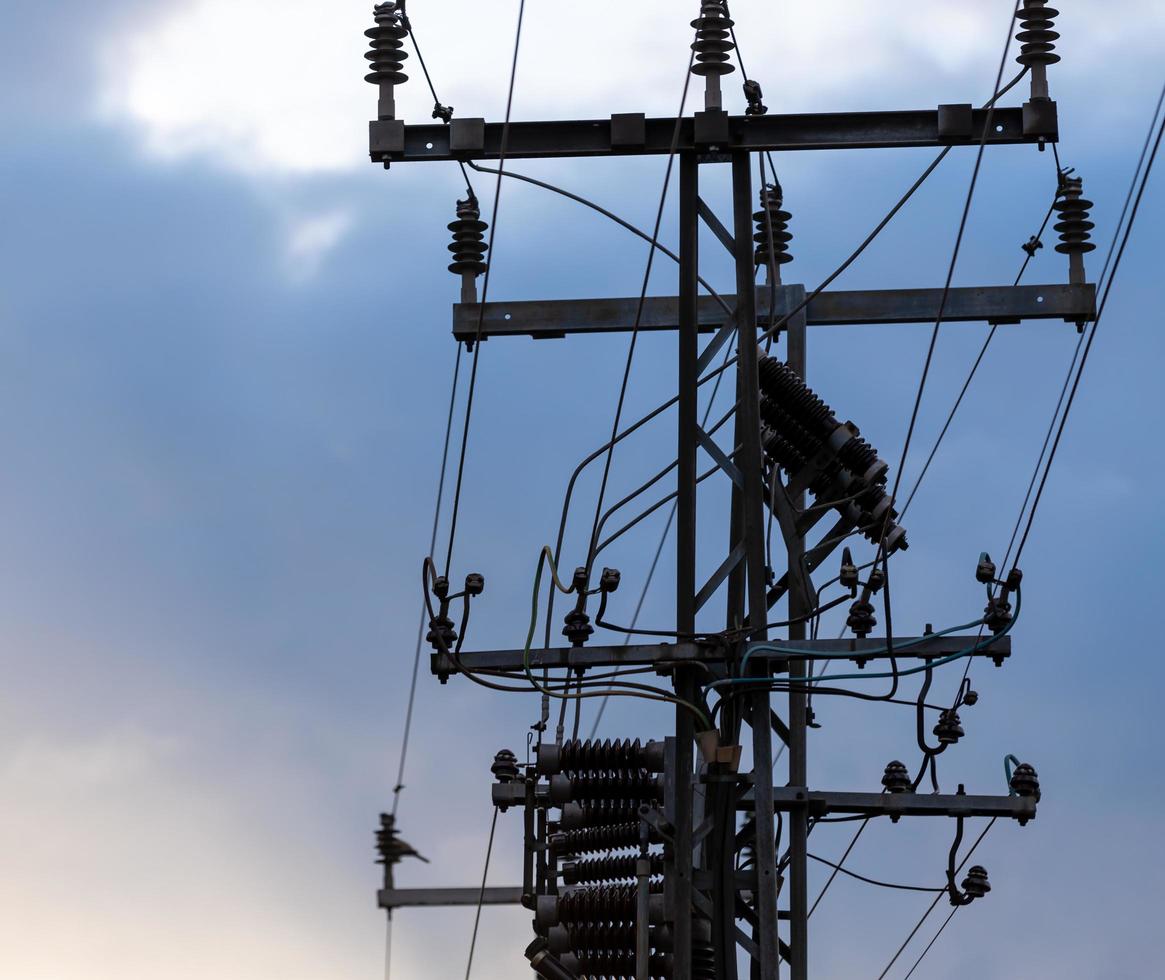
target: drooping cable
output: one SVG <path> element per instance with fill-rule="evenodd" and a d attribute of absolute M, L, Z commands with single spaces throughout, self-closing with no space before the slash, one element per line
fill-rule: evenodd
<path fill-rule="evenodd" d="M 906 885 L 897 883 L 886 882 L 870 878 L 859 874 L 815 854 L 807 853 L 807 857 L 834 869 L 835 874 L 840 873 L 865 883 L 885 888 L 918 892 L 935 893 L 941 893 L 946 891 L 946 887 L 933 887 Z M 862 829 L 867 825 L 863 822 Z"/>
<path fill-rule="evenodd" d="M 452 511 L 448 547 L 445 566 L 447 576 L 450 570 L 455 542 L 467 448 L 476 384 L 486 301 L 493 264 L 492 260 L 487 266 L 484 274 L 471 368 Z M 499 170 L 503 170 L 508 146 L 513 99 L 525 6 L 525 0 L 520 0 L 513 49 L 504 120 L 499 151 Z M 494 255 L 494 243 L 497 231 L 497 221 L 502 184 L 500 173 L 496 182 L 489 233 L 488 253 Z"/>

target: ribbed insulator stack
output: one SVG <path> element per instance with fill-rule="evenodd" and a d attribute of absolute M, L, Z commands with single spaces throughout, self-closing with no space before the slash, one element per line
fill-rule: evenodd
<path fill-rule="evenodd" d="M 453 234 L 453 240 L 447 248 L 453 253 L 453 261 L 448 267 L 449 271 L 458 274 L 470 274 L 475 277 L 485 272 L 487 265 L 483 257 L 488 247 L 484 240 L 484 231 L 488 228 L 488 224 L 480 219 L 480 210 L 476 198 L 472 197 L 457 202 L 456 219 L 447 226 Z"/>
<path fill-rule="evenodd" d="M 562 832 L 551 836 L 549 844 L 551 853 L 555 855 L 595 853 L 634 848 L 638 848 L 640 844 L 641 823 L 635 822 L 590 827 Z M 650 841 L 657 844 L 660 840 L 658 833 L 653 828 L 650 832 Z"/>
<path fill-rule="evenodd" d="M 564 866 L 562 875 L 564 883 L 568 885 L 623 882 L 637 879 L 637 863 L 640 858 L 636 855 L 611 857 L 576 862 Z M 653 855 L 649 857 L 651 876 L 663 874 L 663 861 L 661 856 Z"/>
<path fill-rule="evenodd" d="M 778 402 L 806 428 L 819 432 L 836 428 L 837 420 L 832 411 L 804 382 L 790 367 L 775 358 L 762 357 L 758 366 L 761 387 L 764 394 Z"/>
<path fill-rule="evenodd" d="M 377 25 L 364 31 L 366 37 L 371 38 L 370 49 L 364 56 L 370 63 L 371 71 L 364 77 L 367 82 L 379 85 L 381 90 L 379 115 L 380 119 L 390 119 L 395 117 L 395 105 L 393 99 L 393 86 L 407 82 L 408 76 L 401 71 L 408 52 L 403 51 L 403 40 L 408 34 L 394 1 L 374 5 L 374 20 Z"/>
<path fill-rule="evenodd" d="M 599 827 L 632 822 L 639 820 L 638 803 L 600 801 L 586 804 L 568 803 L 563 808 L 561 827 L 565 830 L 579 830 L 586 828 Z"/>
<path fill-rule="evenodd" d="M 637 885 L 613 885 L 581 888 L 563 894 L 557 901 L 557 918 L 559 923 L 567 925 L 586 923 L 634 923 L 636 915 Z M 653 882 L 650 887 L 653 894 L 662 894 L 662 884 Z"/>
<path fill-rule="evenodd" d="M 551 937 L 552 946 L 560 944 L 568 949 L 581 950 L 606 950 L 634 948 L 636 940 L 635 924 L 631 923 L 580 923 L 567 926 L 553 927 L 558 934 Z"/>
<path fill-rule="evenodd" d="M 757 363 L 761 392 L 762 446 L 770 459 L 792 477 L 813 463 L 818 469 L 807 486 L 817 499 L 846 500 L 836 508 L 851 517 L 869 540 L 877 542 L 884 538 L 889 551 L 905 546 L 905 533 L 893 522 L 896 515 L 884 490 L 888 467 L 852 425 L 840 423 L 830 407 L 811 390 L 792 369 L 777 359 L 762 355 Z M 822 463 L 822 455 L 831 445 L 834 449 Z"/>
<path fill-rule="evenodd" d="M 635 980 L 636 974 L 635 954 L 631 951 L 597 951 L 575 954 L 575 965 L 579 977 L 589 980 Z M 653 980 L 669 980 L 672 975 L 672 958 L 670 954 L 657 953 L 650 957 L 648 966 L 649 976 Z"/>
<path fill-rule="evenodd" d="M 701 76 L 719 76 L 733 72 L 735 68 L 729 62 L 730 53 L 734 48 L 730 33 L 734 23 L 728 16 L 724 3 L 719 0 L 710 0 L 701 4 L 701 15 L 690 23 L 696 31 L 696 39 L 691 46 L 696 53 L 692 73 Z"/>
<path fill-rule="evenodd" d="M 692 954 L 692 980 L 716 980 L 715 955 L 713 947 L 706 943 L 694 943 Z"/>
<path fill-rule="evenodd" d="M 1095 245 L 1091 240 L 1091 232 L 1095 225 L 1090 219 L 1090 213 L 1093 203 L 1083 197 L 1082 178 L 1061 177 L 1060 197 L 1053 204 L 1060 220 L 1054 226 L 1061 240 L 1056 247 L 1057 252 L 1069 255 L 1070 269 L 1070 283 L 1084 283 L 1083 255 L 1095 249 Z"/>
<path fill-rule="evenodd" d="M 553 803 L 632 801 L 643 803 L 661 799 L 663 790 L 663 777 L 640 770 L 636 771 L 583 774 L 559 774 L 552 777 L 550 784 L 550 798 Z"/>
<path fill-rule="evenodd" d="M 1055 42 L 1060 36 L 1053 28 L 1059 11 L 1047 5 L 1046 0 L 1025 0 L 1017 14 L 1021 24 L 1021 29 L 1016 36 L 1021 45 L 1020 54 L 1016 57 L 1017 62 L 1026 67 L 1045 66 L 1059 62 L 1062 58 L 1054 52 Z"/>
<path fill-rule="evenodd" d="M 757 246 L 754 255 L 755 264 L 773 272 L 779 282 L 779 272 L 775 268 L 794 260 L 788 246 L 794 236 L 787 230 L 791 214 L 783 208 L 783 195 L 778 185 L 769 184 L 760 193 L 760 210 L 753 214 L 756 230 L 753 239 Z"/>
<path fill-rule="evenodd" d="M 571 773 L 643 769 L 659 773 L 664 768 L 663 743 L 654 741 L 643 744 L 638 740 L 585 740 L 571 739 L 561 745 L 543 744 L 538 749 L 538 771 L 542 774 Z"/>

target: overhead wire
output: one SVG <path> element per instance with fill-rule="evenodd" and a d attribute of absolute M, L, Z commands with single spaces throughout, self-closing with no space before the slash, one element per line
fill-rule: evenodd
<path fill-rule="evenodd" d="M 962 906 L 955 905 L 934 936 L 930 941 L 903 979 L 904 980 L 909 980 L 923 960 L 933 947 L 947 926 Z"/>
<path fill-rule="evenodd" d="M 838 864 L 812 853 L 807 853 L 807 857 L 833 869 L 835 873 L 840 873 L 860 881 L 880 887 L 891 889 L 931 893 L 941 893 L 946 891 L 946 887 L 938 887 L 916 886 L 882 881 L 861 875 Z M 863 822 L 862 829 L 867 825 Z"/>
<path fill-rule="evenodd" d="M 942 897 L 941 893 L 936 897 L 888 963 L 876 980 L 883 980 L 906 948 L 938 904 Z M 973 844 L 955 870 L 957 874 L 962 869 L 995 824 L 997 819 L 993 817 Z"/>
<path fill-rule="evenodd" d="M 401 15 L 402 25 L 407 31 L 428 86 L 434 100 L 434 118 L 440 118 L 437 109 L 444 108 L 438 95 L 419 46 L 411 19 L 406 15 L 404 0 L 398 0 L 398 9 Z M 464 162 L 459 159 L 457 161 L 466 184 L 467 189 L 471 197 L 476 196 Z"/>
<path fill-rule="evenodd" d="M 1160 123 L 1138 187 L 1136 174 L 1130 188 L 1137 187 L 1136 193 L 1123 234 L 1118 229 L 1114 236 L 1114 245 L 1119 235 L 1119 246 L 1116 250 L 1107 282 L 1103 290 L 1102 297 L 1078 366 L 1044 469 L 1015 557 L 1017 564 L 1025 547 L 1058 449 L 1104 312 L 1133 228 L 1165 131 L 1165 115 Z M 1165 86 L 1158 102 L 1157 114 L 1165 97 Z"/>
<path fill-rule="evenodd" d="M 447 576 L 451 566 L 456 536 L 468 441 L 477 377 L 486 302 L 493 264 L 491 260 L 486 266 L 480 300 L 463 429 L 462 434 L 445 567 Z M 513 49 L 505 112 L 499 151 L 499 170 L 504 171 L 505 159 L 508 146 L 513 99 L 526 0 L 520 0 Z M 497 223 L 502 184 L 500 173 L 496 181 L 487 248 L 488 253 L 492 256 L 497 232 Z"/>
<path fill-rule="evenodd" d="M 421 612 L 414 655 L 396 783 L 393 790 L 392 817 L 397 815 L 401 791 L 404 787 L 403 782 L 412 724 L 422 646 L 426 625 L 426 609 L 423 603 Z M 453 419 L 461 364 L 461 346 L 457 345 L 438 484 L 430 540 L 429 555 L 435 550 L 445 485 Z"/>
<path fill-rule="evenodd" d="M 654 246 L 649 250 L 620 386 L 611 433 L 611 439 L 604 464 L 588 548 L 586 567 L 589 573 L 593 562 L 599 521 L 614 455 L 615 439 L 618 433 L 626 397 L 656 251 Z M 661 227 L 680 137 L 682 120 L 692 77 L 691 69 L 695 61 L 695 49 L 693 48 L 685 74 L 679 107 L 675 123 L 656 214 L 652 238 L 653 242 L 658 239 Z"/>
<path fill-rule="evenodd" d="M 484 898 L 497 823 L 499 807 L 495 806 L 492 817 L 484 864 L 481 884 L 478 898 L 465 975 L 465 980 L 470 979 Z"/>

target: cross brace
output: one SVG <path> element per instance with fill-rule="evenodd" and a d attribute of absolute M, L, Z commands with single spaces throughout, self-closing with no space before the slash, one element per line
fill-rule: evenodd
<path fill-rule="evenodd" d="M 432 907 L 477 906 L 480 901 L 484 905 L 520 905 L 523 890 L 520 886 L 510 887 L 498 887 L 438 888 L 382 889 L 378 891 L 378 907 L 390 910 L 405 907 Z"/>
<path fill-rule="evenodd" d="M 803 787 L 773 787 L 774 807 L 782 812 L 807 807 L 810 816 L 818 817 L 832 814 L 897 817 L 902 816 L 992 817 L 1017 819 L 1025 822 L 1035 817 L 1037 808 L 1036 799 L 1029 797 L 955 794 L 865 793 L 811 791 Z M 750 792 L 740 798 L 736 808 L 750 811 L 756 805 Z"/>
<path fill-rule="evenodd" d="M 920 110 L 730 116 L 722 112 L 705 112 L 681 120 L 675 151 L 711 150 L 716 152 L 928 147 L 978 144 L 986 132 L 986 144 L 1036 143 L 1059 140 L 1056 104 L 1048 100 L 1022 107 L 997 107 L 991 112 L 966 105 Z M 606 119 L 514 122 L 489 124 L 482 118 L 453 119 L 451 124 L 406 125 L 402 120 L 388 119 L 370 122 L 370 156 L 373 161 L 410 162 L 500 158 L 504 132 L 506 160 L 671 153 L 676 126 L 675 118 L 648 118 L 638 113 L 624 113 Z"/>
<path fill-rule="evenodd" d="M 529 650 L 529 667 L 534 668 L 584 668 L 621 666 L 666 666 L 679 663 L 722 663 L 726 658 L 725 647 L 689 642 L 659 644 L 542 648 Z M 766 645 L 779 648 L 789 646 L 855 661 L 887 659 L 887 639 L 870 637 L 863 639 L 829 639 L 786 641 L 778 640 L 766 641 Z M 975 635 L 895 637 L 895 656 L 901 659 L 920 659 L 939 658 L 961 652 L 975 645 L 981 639 Z M 524 650 L 515 649 L 464 653 L 460 655 L 461 663 L 469 670 L 523 670 Z M 438 653 L 431 655 L 431 672 L 444 680 L 460 671 L 451 656 Z M 976 656 L 1003 659 L 1011 655 L 1011 637 L 1003 636 L 986 649 L 976 652 Z M 752 659 L 787 660 L 789 653 L 769 650 L 756 653 Z"/>
<path fill-rule="evenodd" d="M 822 292 L 806 306 L 807 325 L 822 326 L 877 324 L 934 323 L 941 307 L 943 322 L 1015 323 L 1031 319 L 1060 319 L 1074 324 L 1095 319 L 1096 291 L 1093 284 L 952 287 L 943 306 L 941 288 L 929 288 Z M 537 339 L 557 339 L 569 334 L 589 334 L 630 331 L 635 327 L 638 297 L 573 300 L 541 300 L 486 303 L 483 310 L 479 304 L 455 304 L 453 308 L 453 335 L 457 341 L 474 341 L 481 319 L 481 339 L 502 336 L 530 336 Z M 644 303 L 638 326 L 641 331 L 675 330 L 679 327 L 679 297 L 648 297 Z M 758 285 L 756 300 L 758 326 L 766 326 L 771 317 L 784 317 L 795 305 L 790 296 L 801 286 L 776 286 L 776 301 L 770 313 L 771 287 Z M 711 296 L 698 298 L 699 332 L 711 332 L 729 319 L 724 307 L 735 309 L 736 295 L 723 295 L 723 305 Z"/>

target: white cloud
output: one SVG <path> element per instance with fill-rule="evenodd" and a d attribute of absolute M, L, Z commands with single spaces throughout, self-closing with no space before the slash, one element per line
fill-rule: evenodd
<path fill-rule="evenodd" d="M 297 280 L 304 280 L 313 277 L 328 254 L 341 240 L 354 224 L 354 214 L 347 208 L 337 208 L 318 214 L 294 219 L 290 222 L 286 235 L 286 258 L 290 275 Z"/>
<path fill-rule="evenodd" d="M 362 81 L 370 3 L 329 4 L 310 0 L 194 0 L 164 6 L 144 25 L 110 39 L 105 47 L 102 106 L 111 116 L 134 124 L 148 152 L 164 158 L 204 156 L 241 171 L 270 174 L 345 170 L 366 165 L 366 121 L 375 110 L 375 91 Z M 763 82 L 769 107 L 789 111 L 899 104 L 905 98 L 925 104 L 982 97 L 994 74 L 1011 2 L 1000 0 L 968 6 L 963 0 L 935 0 L 923 11 L 911 0 L 837 0 L 829 5 L 738 0 L 731 5 L 749 72 Z M 528 2 L 514 111 L 516 118 L 589 116 L 632 109 L 674 114 L 697 2 L 681 5 L 672 0 L 642 0 L 615 8 Z M 411 11 L 439 95 L 462 115 L 501 116 L 517 5 L 429 0 Z M 1165 11 L 1151 0 L 1125 3 L 1116 34 L 1108 3 L 1076 5 L 1061 17 L 1066 62 L 1057 72 L 1085 76 L 1106 58 L 1105 78 L 1136 78 L 1138 58 L 1159 50 Z M 398 90 L 399 113 L 410 120 L 428 120 L 432 102 L 415 57 L 408 58 L 409 82 Z M 732 75 L 730 97 L 737 100 L 739 75 Z"/>

